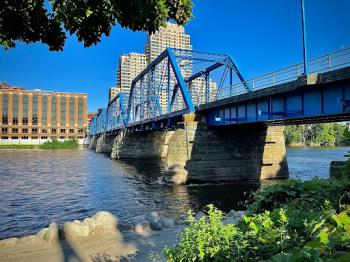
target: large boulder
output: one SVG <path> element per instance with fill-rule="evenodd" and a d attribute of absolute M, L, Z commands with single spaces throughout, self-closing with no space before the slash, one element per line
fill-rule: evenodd
<path fill-rule="evenodd" d="M 13 247 L 17 245 L 19 241 L 19 239 L 14 237 L 6 239 L 3 240 L 0 240 L 0 247 Z"/>
<path fill-rule="evenodd" d="M 48 228 L 45 228 L 39 231 L 36 235 L 36 237 L 40 240 L 51 243 L 55 243 L 59 241 L 59 229 L 57 223 L 54 222 L 50 224 Z"/>
<path fill-rule="evenodd" d="M 174 224 L 174 220 L 170 218 L 166 217 L 162 217 L 160 220 L 160 222 L 163 228 L 173 228 L 175 223 Z"/>
<path fill-rule="evenodd" d="M 64 223 L 63 230 L 65 238 L 70 239 L 83 239 L 92 236 L 100 234 L 109 232 L 113 232 L 117 228 L 118 222 L 117 218 L 110 213 L 105 211 L 102 211 L 97 213 L 90 218 L 83 219 L 83 222 L 76 220 L 73 222 L 68 222 Z"/>
<path fill-rule="evenodd" d="M 137 223 L 134 227 L 134 231 L 138 234 L 144 236 L 145 236 L 149 235 L 152 230 L 151 231 L 151 226 L 149 221 L 144 221 Z"/>
<path fill-rule="evenodd" d="M 241 220 L 243 216 L 246 212 L 247 211 L 240 211 L 230 210 L 228 214 L 226 215 L 226 219 L 223 220 L 223 223 L 226 224 L 236 224 Z"/>
<path fill-rule="evenodd" d="M 206 214 L 204 212 L 200 211 L 195 215 L 195 219 L 198 220 L 203 217 L 205 217 L 206 219 Z"/>
<path fill-rule="evenodd" d="M 146 220 L 149 221 L 150 225 L 152 230 L 160 230 L 162 229 L 162 225 L 160 219 L 160 217 L 158 213 L 154 211 L 153 211 L 149 213 L 148 213 L 146 217 Z"/>
<path fill-rule="evenodd" d="M 73 221 L 75 222 L 68 222 L 64 223 L 63 228 L 64 236 L 66 239 L 70 239 L 74 240 L 79 239 L 83 239 L 88 237 L 90 233 L 89 226 L 87 223 L 83 222 L 83 223 L 77 220 Z"/>

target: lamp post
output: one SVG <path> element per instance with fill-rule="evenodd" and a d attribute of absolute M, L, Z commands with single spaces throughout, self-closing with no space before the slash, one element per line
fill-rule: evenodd
<path fill-rule="evenodd" d="M 308 70 L 307 69 L 307 55 L 306 38 L 306 32 L 305 17 L 305 13 L 304 0 L 301 0 L 301 9 L 302 27 L 302 38 L 303 44 L 303 56 L 304 70 L 303 74 L 306 75 Z"/>

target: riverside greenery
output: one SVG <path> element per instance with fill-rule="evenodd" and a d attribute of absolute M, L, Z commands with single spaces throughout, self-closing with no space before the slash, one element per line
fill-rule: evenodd
<path fill-rule="evenodd" d="M 70 140 L 59 142 L 61 141 L 56 140 L 48 141 L 39 146 L 40 149 L 74 149 L 79 147 L 77 140 L 73 139 L 74 140 Z"/>
<path fill-rule="evenodd" d="M 165 247 L 163 251 L 167 261 L 282 261 L 295 262 L 314 261 L 350 261 L 350 184 L 348 170 L 344 169 L 343 178 L 339 179 L 315 179 L 305 182 L 294 180 L 286 181 L 279 184 L 264 187 L 253 195 L 248 207 L 247 213 L 237 225 L 223 223 L 224 213 L 210 204 L 207 208 L 207 216 L 196 220 L 190 210 L 187 220 L 189 224 L 179 235 L 178 242 L 172 247 Z"/>
<path fill-rule="evenodd" d="M 350 134 L 348 130 L 346 125 L 341 124 L 337 123 L 320 123 L 318 124 L 300 125 L 286 126 L 284 131 L 285 141 L 287 146 L 299 145 L 318 146 L 348 145 L 350 141 Z"/>

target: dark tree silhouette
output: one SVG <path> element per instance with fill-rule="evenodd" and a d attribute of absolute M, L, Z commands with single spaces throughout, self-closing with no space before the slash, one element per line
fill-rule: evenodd
<path fill-rule="evenodd" d="M 66 32 L 71 35 L 76 34 L 79 41 L 83 42 L 85 47 L 95 45 L 100 42 L 103 35 L 109 36 L 113 26 L 118 22 L 123 28 L 128 28 L 134 31 L 146 31 L 151 33 L 155 31 L 168 20 L 172 20 L 181 25 L 187 23 L 192 16 L 192 0 L 52 0 L 48 1 L 40 0 L 0 0 L 0 45 L 7 49 L 15 46 L 15 41 L 21 41 L 27 43 L 41 42 L 48 45 L 50 51 L 58 51 L 63 49 L 66 38 Z"/>

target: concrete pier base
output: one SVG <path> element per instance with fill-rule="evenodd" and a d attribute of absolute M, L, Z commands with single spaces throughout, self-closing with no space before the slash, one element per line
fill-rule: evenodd
<path fill-rule="evenodd" d="M 93 135 L 95 136 L 91 136 L 89 140 L 88 148 L 92 150 L 96 150 L 97 141 L 98 137 L 97 135 Z"/>
<path fill-rule="evenodd" d="M 279 126 L 264 126 L 260 125 L 248 126 L 227 126 L 223 128 L 210 128 L 204 123 L 198 121 L 196 115 L 185 115 L 183 123 L 173 130 L 131 132 L 127 129 L 119 132 L 115 137 L 102 135 L 90 139 L 89 148 L 96 150 L 96 152 L 111 153 L 111 157 L 115 159 L 158 159 L 162 158 L 166 160 L 167 168 L 165 175 L 165 180 L 173 184 L 200 183 L 208 183 L 226 182 L 242 180 L 253 180 L 283 178 L 288 177 L 288 169 L 283 131 L 285 127 Z"/>
<path fill-rule="evenodd" d="M 114 137 L 112 136 L 100 135 L 97 140 L 96 145 L 96 149 L 95 149 L 97 153 L 110 153 L 112 152 L 113 142 Z"/>

